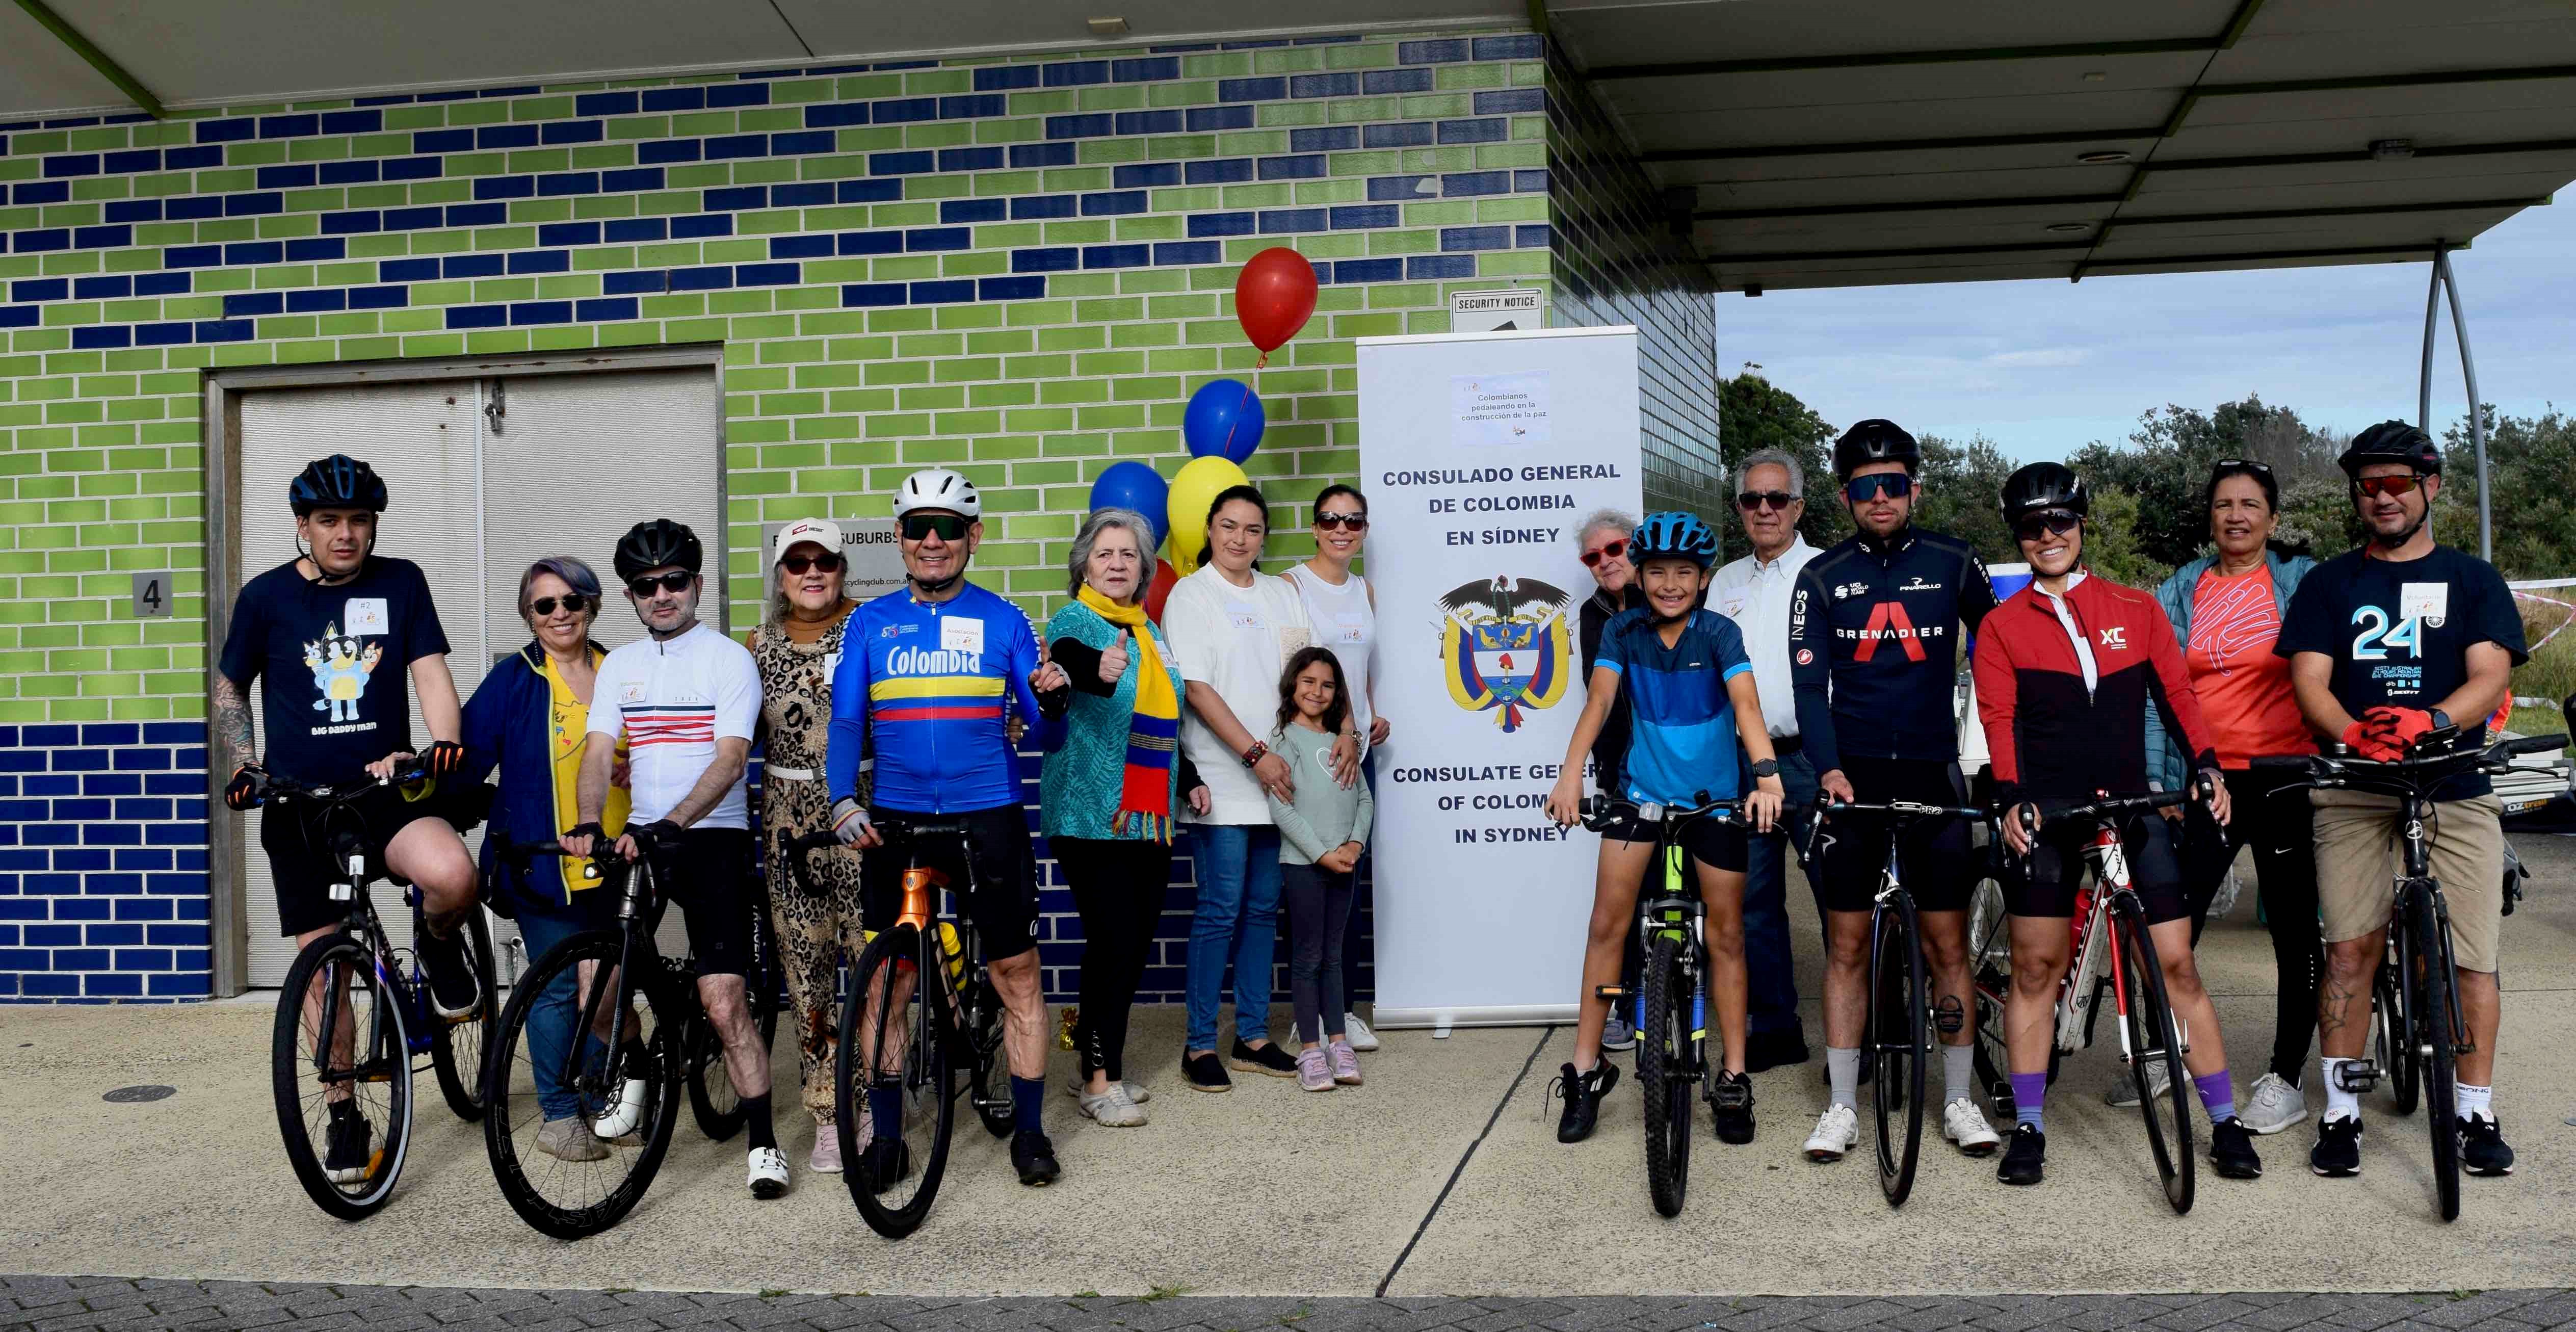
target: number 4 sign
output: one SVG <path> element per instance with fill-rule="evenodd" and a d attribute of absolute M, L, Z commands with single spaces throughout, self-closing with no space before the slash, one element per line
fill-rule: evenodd
<path fill-rule="evenodd" d="M 173 574 L 168 571 L 138 572 L 132 575 L 132 614 L 136 618 L 169 617 L 171 612 Z"/>

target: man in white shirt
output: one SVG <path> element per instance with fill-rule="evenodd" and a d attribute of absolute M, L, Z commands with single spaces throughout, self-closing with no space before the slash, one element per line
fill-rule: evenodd
<path fill-rule="evenodd" d="M 1749 991 L 1748 1069 L 1805 1063 L 1811 1055 L 1802 1035 L 1785 906 L 1785 853 L 1793 846 L 1804 847 L 1817 793 L 1817 773 L 1801 750 L 1792 683 L 1788 620 L 1797 573 L 1817 552 L 1797 531 L 1804 509 L 1802 468 L 1793 454 L 1766 448 L 1741 460 L 1736 510 L 1754 553 L 1721 567 L 1712 580 L 1708 605 L 1736 621 L 1744 639 L 1786 794 L 1782 819 L 1773 832 L 1751 834 L 1744 914 Z"/>

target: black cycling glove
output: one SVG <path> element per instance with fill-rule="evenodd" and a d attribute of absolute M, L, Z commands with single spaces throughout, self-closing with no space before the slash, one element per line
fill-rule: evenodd
<path fill-rule="evenodd" d="M 461 744 L 450 741 L 436 741 L 418 756 L 424 772 L 433 777 L 448 775 L 460 769 L 464 764 L 465 750 Z"/>
<path fill-rule="evenodd" d="M 245 763 L 239 766 L 224 789 L 223 798 L 228 807 L 237 811 L 247 811 L 263 804 L 268 775 L 258 763 Z"/>

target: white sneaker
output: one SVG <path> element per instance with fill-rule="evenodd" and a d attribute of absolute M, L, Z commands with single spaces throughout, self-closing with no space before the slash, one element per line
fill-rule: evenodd
<path fill-rule="evenodd" d="M 831 1124 L 822 1124 L 817 1127 L 808 1165 L 809 1173 L 840 1174 L 843 1169 L 836 1127 Z"/>
<path fill-rule="evenodd" d="M 1113 1082 L 1108 1085 L 1107 1090 L 1097 1095 L 1085 1093 L 1078 1098 L 1080 1113 L 1105 1127 L 1124 1127 L 1141 1126 L 1149 1122 L 1146 1112 L 1134 1103 L 1125 1090 L 1126 1083 Z"/>
<path fill-rule="evenodd" d="M 1847 1105 L 1832 1104 L 1824 1111 L 1802 1149 L 1811 1162 L 1829 1163 L 1840 1160 L 1858 1141 L 1859 1131 L 1856 1109 Z"/>
<path fill-rule="evenodd" d="M 2104 1104 L 2117 1108 L 2134 1108 L 2140 1104 L 2135 1080 L 2127 1066 L 2117 1069 L 2116 1080 L 2104 1095 Z M 2161 1058 L 2148 1066 L 2150 1094 L 2162 1098 L 2168 1093 L 2170 1084 L 2169 1063 Z"/>
<path fill-rule="evenodd" d="M 1968 1156 L 1981 1157 L 1991 1154 L 2000 1143 L 1999 1135 L 1992 1129 L 1974 1102 L 1966 1098 L 1950 1100 L 1943 1110 L 1943 1135 Z"/>
<path fill-rule="evenodd" d="M 774 1147 L 751 1149 L 748 1154 L 748 1187 L 754 1198 L 765 1200 L 781 1197 L 788 1191 L 789 1175 L 787 1160 L 782 1151 Z"/>
<path fill-rule="evenodd" d="M 1380 1048 L 1379 1041 L 1372 1029 L 1355 1013 L 1346 1012 L 1344 1016 L 1345 1039 L 1353 1050 L 1359 1052 L 1374 1052 Z"/>
<path fill-rule="evenodd" d="M 602 1140 L 616 1140 L 636 1132 L 640 1127 L 649 1093 L 646 1079 L 628 1078 L 623 1083 L 618 1098 L 594 1121 L 593 1132 Z"/>
<path fill-rule="evenodd" d="M 2254 1083 L 2239 1113 L 2246 1127 L 2254 1133 L 2267 1135 L 2281 1132 L 2304 1121 L 2310 1115 L 2302 1089 L 2268 1071 Z"/>
<path fill-rule="evenodd" d="M 1134 1104 L 1141 1105 L 1151 1100 L 1151 1093 L 1144 1085 L 1132 1080 L 1124 1080 L 1119 1085 L 1123 1088 L 1128 1100 Z M 1088 1094 L 1088 1079 L 1077 1070 L 1064 1089 L 1067 1095 L 1079 1101 Z"/>

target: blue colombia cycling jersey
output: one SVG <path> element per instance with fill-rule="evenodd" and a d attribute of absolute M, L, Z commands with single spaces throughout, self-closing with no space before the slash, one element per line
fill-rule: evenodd
<path fill-rule="evenodd" d="M 1006 700 L 1012 700 L 1029 726 L 1042 726 L 1038 703 L 1027 682 L 1039 663 L 1036 637 L 1023 611 L 993 592 L 968 583 L 953 599 L 935 604 L 916 601 L 908 585 L 853 610 L 845 628 L 843 653 L 833 675 L 831 720 L 826 765 L 831 798 L 836 802 L 855 793 L 861 761 L 874 758 L 871 805 L 910 813 L 947 814 L 1020 804 L 1023 794 L 1005 727 Z"/>
<path fill-rule="evenodd" d="M 1633 727 L 1622 773 L 1627 800 L 1684 807 L 1695 805 L 1702 790 L 1718 800 L 1738 795 L 1738 739 L 1727 681 L 1752 669 L 1738 626 L 1729 618 L 1704 609 L 1696 609 L 1673 646 L 1664 645 L 1649 609 L 1641 606 L 1620 612 L 1604 626 L 1594 668 L 1619 674 L 1621 694 L 1631 701 Z"/>

